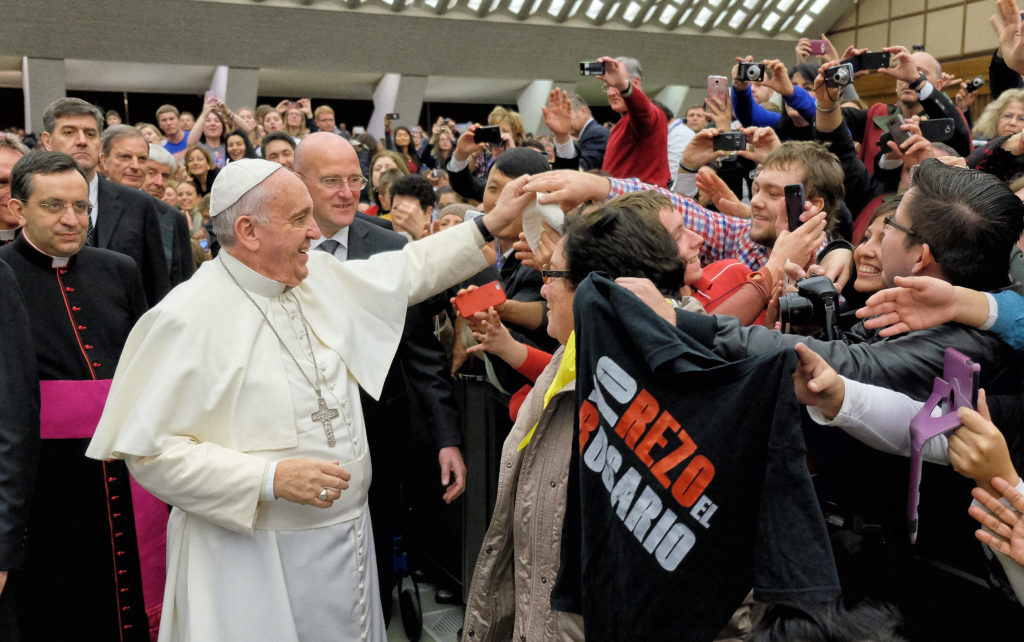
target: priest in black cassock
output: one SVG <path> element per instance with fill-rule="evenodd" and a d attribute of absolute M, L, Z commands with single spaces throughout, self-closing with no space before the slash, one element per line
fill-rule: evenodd
<path fill-rule="evenodd" d="M 114 371 L 131 328 L 147 307 L 140 275 L 133 259 L 108 250 L 84 247 L 91 209 L 88 182 L 73 158 L 63 153 L 37 151 L 27 154 L 12 168 L 10 209 L 23 231 L 12 243 L 0 248 L 0 259 L 9 264 L 24 295 L 37 360 L 41 401 L 39 466 L 29 523 L 28 558 L 17 588 L 18 623 L 23 640 L 147 640 L 158 625 L 164 579 L 167 507 L 132 482 L 122 461 L 92 461 L 83 455 L 100 417 Z"/>

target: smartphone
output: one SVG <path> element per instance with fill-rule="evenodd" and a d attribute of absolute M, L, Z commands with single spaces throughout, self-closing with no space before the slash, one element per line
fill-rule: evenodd
<path fill-rule="evenodd" d="M 606 71 L 605 63 L 594 61 L 580 61 L 580 76 L 589 76 L 604 75 Z"/>
<path fill-rule="evenodd" d="M 713 136 L 713 151 L 737 151 L 746 149 L 746 136 L 741 132 L 722 132 Z"/>
<path fill-rule="evenodd" d="M 819 39 L 809 41 L 810 49 L 810 54 L 820 56 L 824 55 L 826 53 L 827 45 L 825 40 Z"/>
<path fill-rule="evenodd" d="M 499 305 L 507 300 L 500 281 L 494 281 L 456 296 L 455 302 L 459 312 L 464 318 L 468 318 L 479 312 L 485 311 L 490 307 Z"/>
<path fill-rule="evenodd" d="M 954 133 L 954 122 L 952 118 L 925 119 L 919 123 L 922 136 L 930 142 L 945 142 L 951 139 Z"/>
<path fill-rule="evenodd" d="M 216 99 L 217 95 L 216 91 L 206 91 L 205 93 L 204 102 L 208 102 L 212 99 Z"/>
<path fill-rule="evenodd" d="M 843 63 L 849 63 L 853 65 L 854 72 L 865 71 L 875 71 L 881 68 L 888 68 L 890 65 L 891 54 L 888 52 L 866 52 L 841 61 Z"/>
<path fill-rule="evenodd" d="M 718 75 L 709 75 L 707 78 L 707 98 L 714 98 L 719 101 L 725 106 L 728 93 L 729 81 L 727 77 Z"/>
<path fill-rule="evenodd" d="M 478 128 L 474 133 L 474 142 L 479 143 L 485 143 L 500 144 L 502 143 L 500 126 L 488 126 Z"/>
<path fill-rule="evenodd" d="M 889 120 L 887 126 L 888 132 L 893 141 L 899 146 L 903 144 L 911 135 L 911 133 L 900 128 L 906 123 L 901 114 L 897 114 Z"/>
<path fill-rule="evenodd" d="M 386 118 L 393 121 L 397 120 L 401 117 L 399 113 L 388 113 L 387 115 L 386 113 Z"/>
<path fill-rule="evenodd" d="M 208 249 L 209 245 L 209 241 L 206 239 L 201 239 L 197 242 L 201 248 L 205 250 Z"/>
<path fill-rule="evenodd" d="M 985 84 L 984 80 L 981 76 L 977 76 L 966 83 L 966 90 L 968 93 L 972 93 L 982 88 Z"/>
<path fill-rule="evenodd" d="M 804 213 L 805 197 L 804 185 L 800 183 L 785 185 L 784 190 L 784 195 L 786 206 L 789 231 L 794 231 L 803 224 L 799 217 Z"/>

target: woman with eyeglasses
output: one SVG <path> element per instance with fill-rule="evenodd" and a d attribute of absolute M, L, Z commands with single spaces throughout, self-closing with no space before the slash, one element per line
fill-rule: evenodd
<path fill-rule="evenodd" d="M 664 297 L 678 299 L 687 278 L 696 274 L 680 256 L 677 244 L 657 218 L 632 208 L 611 203 L 591 213 L 567 218 L 564 236 L 555 245 L 550 261 L 542 273 L 544 282 L 541 293 L 548 305 L 547 332 L 561 345 L 544 365 L 545 354 L 513 340 L 493 308 L 475 317 L 482 348 L 523 369 L 534 368 L 536 383 L 526 398 L 502 450 L 498 492 L 494 511 L 478 557 L 468 598 L 464 630 L 469 639 L 486 640 L 508 639 L 514 631 L 528 641 L 583 641 L 582 619 L 576 615 L 551 609 L 550 593 L 560 566 L 561 534 L 566 504 L 566 488 L 573 437 L 575 373 L 575 347 L 573 301 L 576 288 L 591 272 L 603 272 L 615 277 L 647 277 Z"/>
<path fill-rule="evenodd" d="M 968 167 L 993 174 L 1006 182 L 1024 169 L 1024 89 L 1012 89 L 1003 92 L 998 98 L 987 106 L 977 121 L 974 131 L 975 138 L 989 140 L 984 147 L 979 146 L 968 156 L 967 163 Z"/>

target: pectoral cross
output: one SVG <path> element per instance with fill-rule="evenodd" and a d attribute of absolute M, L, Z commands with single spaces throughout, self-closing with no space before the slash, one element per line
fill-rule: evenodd
<path fill-rule="evenodd" d="M 312 420 L 322 424 L 327 438 L 328 445 L 334 448 L 336 441 L 332 425 L 331 420 L 339 417 L 339 411 L 334 408 L 328 408 L 325 400 L 321 395 L 318 398 L 319 409 L 310 415 Z"/>

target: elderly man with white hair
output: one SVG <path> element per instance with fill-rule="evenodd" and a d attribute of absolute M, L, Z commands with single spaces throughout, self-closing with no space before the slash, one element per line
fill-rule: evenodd
<path fill-rule="evenodd" d="M 461 225 L 364 261 L 340 262 L 325 253 L 307 251 L 321 234 L 313 218 L 311 197 L 301 179 L 275 163 L 247 158 L 227 165 L 213 184 L 210 214 L 223 251 L 140 320 L 129 338 L 99 426 L 87 454 L 96 458 L 123 457 L 141 485 L 174 506 L 168 528 L 168 573 L 160 640 L 386 640 L 366 498 L 371 473 L 358 388 L 378 396 L 400 339 L 407 307 L 482 270 L 487 265 L 480 249 L 534 197 L 521 191 L 526 177 L 508 184 L 497 206 L 477 224 Z M 354 184 L 355 176 L 337 176 L 343 186 Z"/>
<path fill-rule="evenodd" d="M 103 145 L 99 160 L 100 173 L 110 181 L 134 189 L 141 189 L 152 195 L 152 173 L 170 176 L 170 168 L 160 170 L 159 165 L 166 165 L 166 158 L 174 159 L 165 149 L 148 143 L 139 129 L 126 125 L 117 124 L 109 127 L 102 134 Z M 194 273 L 188 223 L 177 209 L 162 201 L 163 191 L 151 205 L 157 212 L 164 255 L 169 275 L 169 283 L 172 288 L 190 277 Z M 149 157 L 157 149 L 157 156 L 162 162 L 154 162 Z M 166 177 L 162 183 L 166 186 Z"/>

